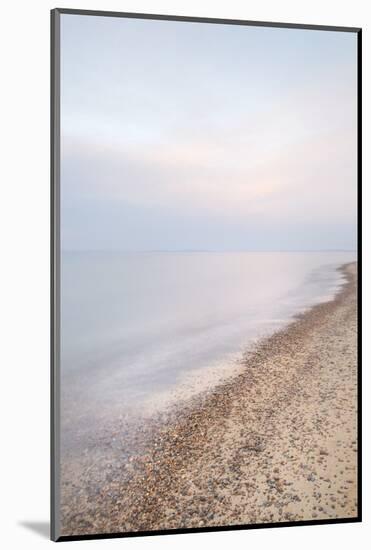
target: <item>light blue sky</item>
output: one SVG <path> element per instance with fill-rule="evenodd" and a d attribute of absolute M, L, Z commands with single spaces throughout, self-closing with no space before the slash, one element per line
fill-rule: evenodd
<path fill-rule="evenodd" d="M 172 250 L 177 249 L 250 250 L 305 249 L 355 249 L 356 242 L 356 34 L 348 33 L 69 15 L 63 14 L 61 24 L 61 161 L 62 249 Z"/>

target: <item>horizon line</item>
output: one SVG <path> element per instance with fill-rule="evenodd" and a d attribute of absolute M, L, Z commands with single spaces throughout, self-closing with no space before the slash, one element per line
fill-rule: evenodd
<path fill-rule="evenodd" d="M 136 253 L 245 253 L 270 253 L 274 252 L 279 253 L 291 253 L 302 252 L 306 253 L 321 252 L 357 252 L 357 249 L 342 248 L 314 249 L 194 249 L 190 248 L 176 249 L 139 249 L 135 250 L 114 248 L 110 249 L 100 248 L 94 249 L 82 248 L 76 249 L 60 248 L 61 252 L 107 252 Z"/>

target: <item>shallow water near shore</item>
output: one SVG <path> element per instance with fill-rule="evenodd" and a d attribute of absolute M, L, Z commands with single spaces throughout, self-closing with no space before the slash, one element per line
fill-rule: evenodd
<path fill-rule="evenodd" d="M 265 253 L 213 253 L 209 252 L 163 253 L 66 252 L 62 255 L 61 306 L 61 330 L 62 446 L 69 449 L 86 444 L 86 440 L 93 440 L 116 418 L 138 418 L 155 410 L 160 410 L 173 400 L 180 400 L 237 372 L 243 352 L 260 339 L 283 327 L 295 316 L 313 305 L 331 299 L 345 281 L 338 267 L 355 259 L 355 252 Z"/>

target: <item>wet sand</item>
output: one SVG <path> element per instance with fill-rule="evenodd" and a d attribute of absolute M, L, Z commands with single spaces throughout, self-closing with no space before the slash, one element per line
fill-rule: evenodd
<path fill-rule="evenodd" d="M 125 448 L 125 433 L 118 428 L 109 448 L 104 446 L 92 457 L 88 449 L 82 462 L 67 461 L 62 468 L 61 535 L 70 535 L 189 528 L 337 518 L 353 518 L 357 516 L 357 344 L 356 263 L 343 267 L 347 282 L 334 300 L 314 307 L 283 330 L 264 340 L 254 350 L 246 355 L 242 372 L 223 384 L 191 400 L 180 410 L 173 409 L 166 416 L 153 419 L 137 433 L 137 453 L 120 460 L 121 449 Z"/>

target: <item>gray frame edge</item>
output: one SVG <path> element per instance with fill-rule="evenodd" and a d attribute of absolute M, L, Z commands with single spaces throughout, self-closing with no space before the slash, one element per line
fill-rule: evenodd
<path fill-rule="evenodd" d="M 308 24 L 277 22 L 244 20 L 238 19 L 231 19 L 215 18 L 196 16 L 183 16 L 146 13 L 122 12 L 99 10 L 91 10 L 67 8 L 54 8 L 59 14 L 92 16 L 107 17 L 114 17 L 157 20 L 187 22 L 219 24 L 238 25 L 260 27 L 285 28 L 290 28 L 300 30 L 335 31 L 336 32 L 358 32 L 362 29 L 359 27 L 337 26 L 314 24 Z"/>
<path fill-rule="evenodd" d="M 51 446 L 50 466 L 51 486 L 50 496 L 51 500 L 50 513 L 50 538 L 54 541 L 58 541 L 60 524 L 59 518 L 60 468 L 60 340 L 60 325 L 59 321 L 60 307 L 60 15 L 59 10 L 51 10 L 51 36 L 50 49 L 51 75 L 50 136 L 51 140 L 50 173 L 51 226 L 50 243 L 51 265 L 50 295 L 51 301 L 50 307 L 51 321 L 51 364 L 50 368 L 51 388 L 50 442 Z"/>

